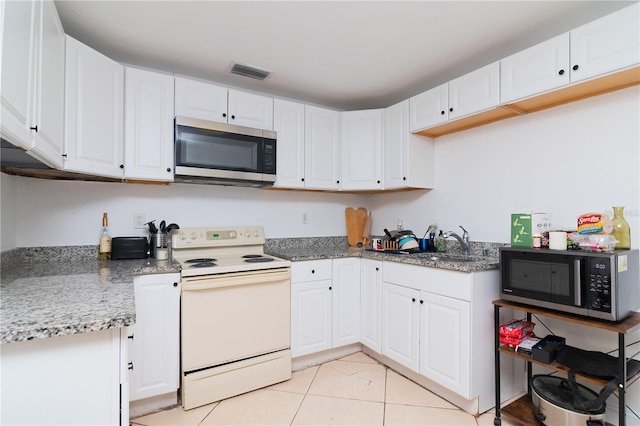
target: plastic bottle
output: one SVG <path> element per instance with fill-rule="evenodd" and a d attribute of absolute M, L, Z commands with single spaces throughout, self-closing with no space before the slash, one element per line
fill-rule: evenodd
<path fill-rule="evenodd" d="M 612 220 L 613 226 L 612 236 L 615 237 L 618 242 L 615 248 L 618 249 L 630 249 L 630 228 L 628 223 L 624 217 L 624 207 L 613 207 L 614 215 Z"/>
<path fill-rule="evenodd" d="M 446 240 L 443 234 L 443 230 L 440 230 L 437 240 L 436 244 L 437 248 L 437 252 L 445 252 L 446 250 Z"/>
<path fill-rule="evenodd" d="M 108 228 L 108 224 L 107 213 L 105 212 L 102 219 L 102 227 L 100 233 L 99 241 L 99 245 L 98 260 L 107 260 L 111 259 L 111 236 Z"/>

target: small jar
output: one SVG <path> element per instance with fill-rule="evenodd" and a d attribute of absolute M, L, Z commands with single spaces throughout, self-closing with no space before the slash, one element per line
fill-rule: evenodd
<path fill-rule="evenodd" d="M 541 246 L 542 235 L 540 234 L 534 234 L 533 237 L 533 248 L 540 248 Z"/>

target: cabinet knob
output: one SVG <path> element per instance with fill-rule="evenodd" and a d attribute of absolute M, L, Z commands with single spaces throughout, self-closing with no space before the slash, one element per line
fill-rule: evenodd
<path fill-rule="evenodd" d="M 30 129 L 36 131 L 34 132 L 38 132 L 38 127 L 37 125 L 33 127 L 30 127 Z"/>
<path fill-rule="evenodd" d="M 420 304 L 423 304 L 425 302 L 422 300 L 420 300 Z"/>
<path fill-rule="evenodd" d="M 330 292 L 332 289 L 331 285 L 329 288 Z"/>
<path fill-rule="evenodd" d="M 443 109 L 441 112 L 441 115 L 444 115 L 445 113 L 445 112 Z"/>
<path fill-rule="evenodd" d="M 231 119 L 235 119 L 236 118 L 234 114 L 233 116 L 232 114 Z"/>
<path fill-rule="evenodd" d="M 122 163 L 119 167 L 122 169 L 124 169 L 124 165 Z"/>
<path fill-rule="evenodd" d="M 378 267 L 374 268 L 377 270 L 375 271 L 379 271 L 379 268 Z"/>
<path fill-rule="evenodd" d="M 131 362 L 128 363 L 128 368 L 129 370 L 133 370 L 133 363 Z"/>
<path fill-rule="evenodd" d="M 178 285 L 177 281 L 176 283 L 175 281 L 173 284 L 174 287 L 177 287 Z"/>
<path fill-rule="evenodd" d="M 577 71 L 579 69 L 579 65 L 575 65 L 571 68 L 575 71 Z"/>
<path fill-rule="evenodd" d="M 167 172 L 171 172 L 172 169 L 171 168 L 167 168 L 166 170 Z"/>
<path fill-rule="evenodd" d="M 338 184 L 341 182 L 338 180 L 335 182 Z"/>
<path fill-rule="evenodd" d="M 559 70 L 558 74 L 561 75 L 562 75 L 566 72 L 562 69 L 560 70 Z"/>
<path fill-rule="evenodd" d="M 314 274 L 315 272 L 315 270 L 312 270 L 311 273 Z"/>
<path fill-rule="evenodd" d="M 412 298 L 412 302 L 415 302 L 417 300 L 414 298 Z"/>
<path fill-rule="evenodd" d="M 303 178 L 301 178 L 301 181 L 303 182 L 306 180 Z"/>
<path fill-rule="evenodd" d="M 406 181 L 408 179 L 405 177 L 403 177 L 403 181 Z"/>
<path fill-rule="evenodd" d="M 453 107 L 449 108 L 449 112 L 453 112 L 453 108 L 451 108 Z"/>
<path fill-rule="evenodd" d="M 377 184 L 380 184 L 382 182 L 379 180 L 377 180 Z"/>
<path fill-rule="evenodd" d="M 226 118 L 227 116 L 226 112 L 225 114 L 224 112 L 222 115 L 223 118 Z"/>

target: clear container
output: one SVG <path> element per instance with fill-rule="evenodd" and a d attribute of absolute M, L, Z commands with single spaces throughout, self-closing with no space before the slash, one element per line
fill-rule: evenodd
<path fill-rule="evenodd" d="M 613 224 L 613 230 L 611 234 L 614 238 L 618 241 L 616 247 L 619 249 L 630 249 L 630 228 L 628 223 L 624 217 L 624 207 L 613 207 L 614 215 L 612 220 Z"/>

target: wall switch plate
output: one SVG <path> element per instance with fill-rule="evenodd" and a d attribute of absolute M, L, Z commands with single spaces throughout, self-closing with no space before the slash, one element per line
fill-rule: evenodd
<path fill-rule="evenodd" d="M 308 224 L 309 222 L 309 213 L 307 212 L 303 212 L 302 215 L 302 224 Z"/>
<path fill-rule="evenodd" d="M 145 213 L 134 213 L 134 219 L 133 217 L 134 225 L 134 229 L 146 229 L 146 224 L 147 222 Z"/>

